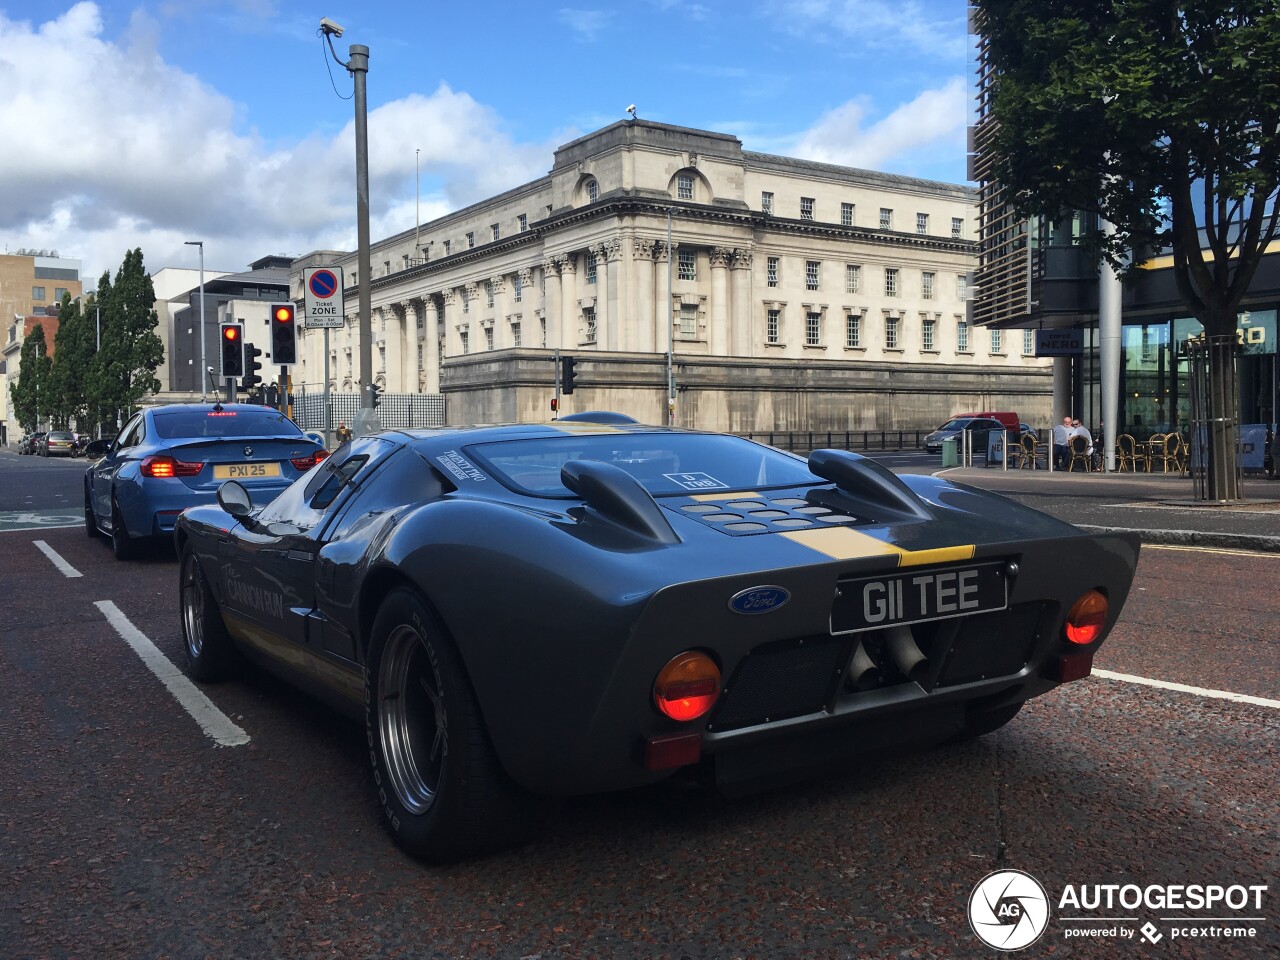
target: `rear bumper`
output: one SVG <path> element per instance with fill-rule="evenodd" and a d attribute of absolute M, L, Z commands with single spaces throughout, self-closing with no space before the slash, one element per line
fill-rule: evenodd
<path fill-rule="evenodd" d="M 152 479 L 145 480 L 141 490 L 131 485 L 119 488 L 118 495 L 127 531 L 131 537 L 167 536 L 172 533 L 178 517 L 185 508 L 216 504 L 216 488 L 204 490 L 191 488 L 180 479 Z M 293 481 L 287 479 L 280 484 L 264 485 L 255 484 L 249 491 L 256 505 L 266 503 L 273 499 Z"/>

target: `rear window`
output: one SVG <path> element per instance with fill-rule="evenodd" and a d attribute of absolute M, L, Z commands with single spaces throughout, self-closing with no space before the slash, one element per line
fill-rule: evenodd
<path fill-rule="evenodd" d="M 159 412 L 152 415 L 157 436 L 161 439 L 195 438 L 282 437 L 291 439 L 303 436 L 296 424 L 278 411 L 263 408 L 259 410 L 202 410 Z"/>
<path fill-rule="evenodd" d="M 465 451 L 508 487 L 540 497 L 573 497 L 560 481 L 561 465 L 570 460 L 591 460 L 609 463 L 629 473 L 653 495 L 682 495 L 822 483 L 809 471 L 804 461 L 738 437 L 689 434 L 653 434 L 622 432 L 615 434 L 491 442 L 469 445 Z"/>
<path fill-rule="evenodd" d="M 54 440 L 73 440 L 74 438 L 72 433 L 68 432 L 53 432 L 49 434 L 49 439 Z"/>

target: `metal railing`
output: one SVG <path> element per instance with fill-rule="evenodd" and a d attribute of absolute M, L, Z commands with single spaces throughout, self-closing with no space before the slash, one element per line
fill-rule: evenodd
<path fill-rule="evenodd" d="M 908 430 L 865 430 L 861 431 L 817 431 L 787 432 L 777 431 L 739 434 L 748 439 L 792 452 L 806 454 L 816 449 L 837 449 L 861 452 L 879 452 L 913 450 L 923 449 L 924 438 L 931 430 Z"/>

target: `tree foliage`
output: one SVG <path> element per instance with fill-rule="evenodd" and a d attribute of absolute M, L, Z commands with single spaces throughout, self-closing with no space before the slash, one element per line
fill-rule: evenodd
<path fill-rule="evenodd" d="M 20 368 L 18 380 L 10 385 L 10 390 L 15 416 L 21 426 L 28 432 L 36 430 L 41 418 L 47 417 L 47 408 L 42 406 L 47 400 L 48 382 L 51 363 L 43 325 L 37 323 L 23 341 L 20 354 Z"/>
<path fill-rule="evenodd" d="M 95 335 L 93 301 L 88 301 L 82 310 L 82 301 L 74 301 L 66 294 L 61 306 L 49 379 L 48 394 L 49 411 L 55 428 L 66 429 L 73 420 L 81 430 L 88 426 L 88 391 L 91 367 L 95 352 Z"/>
<path fill-rule="evenodd" d="M 99 281 L 97 293 L 101 309 L 102 341 L 91 366 L 91 381 L 87 398 L 90 405 L 109 421 L 117 412 L 123 417 L 144 397 L 158 390 L 160 385 L 154 374 L 163 359 L 163 344 L 155 332 L 159 320 L 154 307 L 155 295 L 151 278 L 144 270 L 142 250 L 136 248 L 127 254 L 113 281 L 106 272 Z"/>

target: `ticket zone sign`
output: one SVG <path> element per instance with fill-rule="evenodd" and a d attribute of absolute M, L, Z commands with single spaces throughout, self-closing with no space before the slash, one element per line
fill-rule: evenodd
<path fill-rule="evenodd" d="M 338 267 L 307 268 L 304 273 L 304 327 L 309 328 L 343 328 L 345 321 L 342 269 Z"/>

